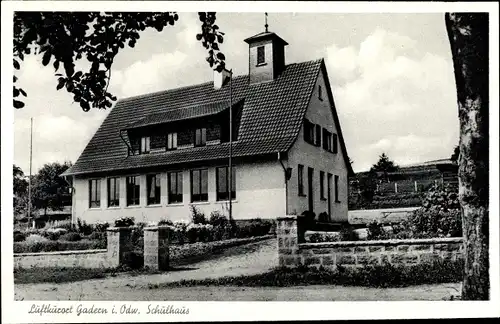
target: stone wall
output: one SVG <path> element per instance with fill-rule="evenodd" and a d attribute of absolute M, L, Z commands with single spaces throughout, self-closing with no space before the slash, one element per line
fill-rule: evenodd
<path fill-rule="evenodd" d="M 18 253 L 14 254 L 14 268 L 50 267 L 74 267 L 93 268 L 102 267 L 106 268 L 112 266 L 108 257 L 107 256 L 107 250 L 103 249 L 98 250 L 70 251 L 47 252 L 31 253 Z"/>
<path fill-rule="evenodd" d="M 454 261 L 463 258 L 463 238 L 407 239 L 403 240 L 365 241 L 314 243 L 299 243 L 299 235 L 300 231 L 297 225 L 297 215 L 278 218 L 277 226 L 279 266 L 294 267 L 302 265 L 319 267 L 320 266 L 333 269 L 340 265 L 348 267 L 358 267 L 388 263 L 395 265 L 413 265 L 423 263 L 428 263 L 434 260 Z"/>

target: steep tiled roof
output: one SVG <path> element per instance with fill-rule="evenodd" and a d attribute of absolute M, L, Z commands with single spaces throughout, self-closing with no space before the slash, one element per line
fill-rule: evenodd
<path fill-rule="evenodd" d="M 225 143 L 220 145 L 182 149 L 154 154 L 127 156 L 127 147 L 119 135 L 120 130 L 148 123 L 162 122 L 167 119 L 184 118 L 201 113 L 211 113 L 224 107 L 223 102 L 229 102 L 229 85 L 225 85 L 222 89 L 214 89 L 212 82 L 160 92 L 120 100 L 111 111 L 88 144 L 77 161 L 64 175 L 79 174 L 165 165 L 229 157 L 229 145 Z M 248 156 L 288 151 L 295 140 L 299 132 L 319 70 L 324 64 L 323 59 L 288 65 L 279 77 L 272 81 L 249 85 L 248 76 L 238 76 L 233 78 L 233 103 L 244 101 L 238 137 L 238 141 L 233 143 L 233 157 Z"/>

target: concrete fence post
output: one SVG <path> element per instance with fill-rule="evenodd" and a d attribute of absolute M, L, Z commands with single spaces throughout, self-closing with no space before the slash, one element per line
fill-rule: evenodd
<path fill-rule="evenodd" d="M 169 265 L 169 246 L 168 227 L 162 226 L 154 226 L 150 227 L 144 227 L 144 266 L 154 270 L 164 270 L 168 269 Z"/>
<path fill-rule="evenodd" d="M 126 253 L 130 252 L 131 246 L 130 242 L 131 238 L 132 228 L 130 227 L 111 227 L 107 229 L 107 257 L 111 266 L 113 267 L 117 267 L 125 263 L 125 257 Z"/>
<path fill-rule="evenodd" d="M 417 181 L 414 181 L 414 184 L 415 192 L 418 192 L 418 186 Z"/>
<path fill-rule="evenodd" d="M 299 252 L 299 236 L 303 229 L 299 228 L 303 223 L 301 220 L 302 216 L 290 215 L 289 216 L 277 217 L 277 223 L 276 232 L 278 240 L 278 250 L 279 266 L 292 267 L 298 267 L 301 263 Z"/>
<path fill-rule="evenodd" d="M 397 182 L 394 183 L 395 189 L 395 193 L 399 193 L 398 192 Z"/>

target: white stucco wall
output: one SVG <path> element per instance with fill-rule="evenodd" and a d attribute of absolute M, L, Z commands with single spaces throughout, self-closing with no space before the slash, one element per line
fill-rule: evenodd
<path fill-rule="evenodd" d="M 157 206 L 146 206 L 146 174 L 140 174 L 141 193 L 139 206 L 126 206 L 126 177 L 134 174 L 120 176 L 120 206 L 107 208 L 107 183 L 106 178 L 101 178 L 101 208 L 89 208 L 89 178 L 75 178 L 73 202 L 75 220 L 79 218 L 89 223 L 102 222 L 111 222 L 120 217 L 134 217 L 136 222 L 158 221 L 162 219 L 178 220 L 182 219 L 190 220 L 190 170 L 186 168 L 183 172 L 183 203 L 172 205 L 167 204 L 167 171 L 161 173 L 161 204 Z M 255 218 L 272 219 L 285 214 L 285 195 L 283 171 L 281 165 L 277 161 L 235 165 L 236 173 L 236 200 L 232 202 L 234 219 L 250 219 Z M 208 202 L 193 203 L 199 210 L 203 211 L 208 219 L 211 212 L 215 210 L 224 211 L 228 206 L 228 202 L 216 202 L 216 166 L 210 166 L 208 170 Z"/>
<path fill-rule="evenodd" d="M 313 184 L 314 212 L 318 215 L 322 212 L 328 212 L 328 200 L 320 200 L 320 171 L 325 171 L 325 197 L 327 194 L 327 173 L 332 174 L 331 187 L 331 220 L 335 222 L 342 222 L 348 220 L 347 210 L 348 208 L 348 174 L 346 162 L 343 157 L 342 150 L 339 141 L 337 154 L 332 153 L 325 150 L 321 146 L 317 147 L 304 141 L 304 129 L 303 126 L 296 141 L 290 150 L 288 156 L 288 167 L 292 167 L 292 176 L 287 185 L 288 201 L 288 212 L 291 213 L 295 212 L 299 214 L 308 209 L 308 167 L 314 168 L 313 179 Z M 337 128 L 334 122 L 323 74 L 320 71 L 308 109 L 306 113 L 306 118 L 313 123 L 317 124 L 333 133 L 338 134 Z M 303 178 L 303 184 L 305 196 L 298 196 L 298 164 L 304 165 Z M 335 203 L 335 193 L 334 176 L 339 175 L 338 189 L 339 203 Z M 318 84 L 322 89 L 322 101 L 318 97 Z"/>

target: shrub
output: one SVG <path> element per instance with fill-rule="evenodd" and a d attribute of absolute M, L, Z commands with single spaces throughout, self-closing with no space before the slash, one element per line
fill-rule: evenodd
<path fill-rule="evenodd" d="M 375 220 L 368 224 L 367 229 L 367 240 L 381 240 L 389 238 L 383 227 L 383 225 L 376 220 Z"/>
<path fill-rule="evenodd" d="M 315 219 L 316 216 L 314 212 L 307 210 L 302 213 L 302 216 L 304 216 L 304 224 L 306 229 L 312 229 L 314 226 L 316 220 Z"/>
<path fill-rule="evenodd" d="M 440 211 L 457 210 L 460 208 L 458 197 L 458 193 L 456 188 L 449 185 L 435 184 L 428 191 L 424 198 L 422 206 L 426 209 L 436 209 Z"/>
<path fill-rule="evenodd" d="M 68 241 L 50 241 L 49 240 L 42 242 L 31 243 L 25 242 L 14 242 L 14 253 L 25 253 L 63 251 L 78 250 L 101 249 L 106 249 L 106 241 L 96 241 L 84 240 L 72 242 Z"/>
<path fill-rule="evenodd" d="M 450 210 L 446 211 L 435 208 L 425 209 L 426 208 L 421 208 L 415 211 L 414 211 L 407 221 L 402 224 L 404 226 L 411 232 L 414 238 L 443 237 L 458 237 L 462 236 L 461 214 L 459 210 Z"/>
<path fill-rule="evenodd" d="M 96 231 L 94 232 L 92 232 L 88 237 L 88 239 L 93 240 L 107 240 L 107 233 Z"/>
<path fill-rule="evenodd" d="M 329 220 L 329 216 L 327 212 L 323 212 L 318 215 L 318 222 L 328 222 Z"/>
<path fill-rule="evenodd" d="M 79 233 L 70 232 L 60 236 L 60 240 L 63 241 L 67 241 L 71 242 L 80 241 L 81 239 L 81 237 Z"/>
<path fill-rule="evenodd" d="M 58 220 L 46 223 L 45 228 L 46 230 L 60 228 L 60 229 L 64 229 L 67 231 L 73 231 L 74 229 L 74 227 L 70 220 L 68 220 L 56 221 Z"/>
<path fill-rule="evenodd" d="M 348 224 L 346 225 L 342 225 L 339 235 L 340 235 L 340 240 L 343 241 L 357 241 L 359 240 L 359 236 L 357 232 L 355 232 L 354 227 Z"/>
<path fill-rule="evenodd" d="M 26 235 L 20 232 L 15 232 L 14 235 L 14 242 L 20 242 L 25 241 L 26 237 Z"/>
<path fill-rule="evenodd" d="M 110 225 L 108 222 L 106 222 L 102 223 L 98 222 L 94 224 L 94 232 L 96 232 L 105 233 L 108 227 L 109 229 Z"/>
<path fill-rule="evenodd" d="M 314 233 L 308 236 L 310 242 L 313 243 L 317 243 L 324 242 L 323 237 L 324 236 L 319 233 Z"/>
<path fill-rule="evenodd" d="M 26 237 L 25 241 L 27 244 L 31 244 L 44 243 L 49 241 L 49 240 L 41 235 L 37 234 L 31 234 Z"/>
<path fill-rule="evenodd" d="M 114 223 L 115 227 L 129 227 L 134 225 L 135 223 L 135 219 L 132 217 L 122 217 L 117 219 L 116 219 Z"/>
<path fill-rule="evenodd" d="M 60 231 L 48 230 L 43 232 L 43 236 L 49 239 L 50 240 L 55 241 L 59 239 L 61 235 L 62 235 Z"/>
<path fill-rule="evenodd" d="M 229 222 L 228 218 L 220 212 L 218 211 L 212 211 L 210 215 L 209 224 L 210 224 L 215 227 L 219 226 L 222 227 L 226 226 Z"/>
<path fill-rule="evenodd" d="M 199 210 L 196 206 L 192 205 L 190 206 L 192 223 L 197 224 L 206 224 L 207 222 L 206 218 L 204 213 Z"/>
<path fill-rule="evenodd" d="M 164 225 L 172 226 L 175 224 L 170 220 L 165 219 L 161 219 L 158 223 L 158 226 L 166 226 Z"/>

